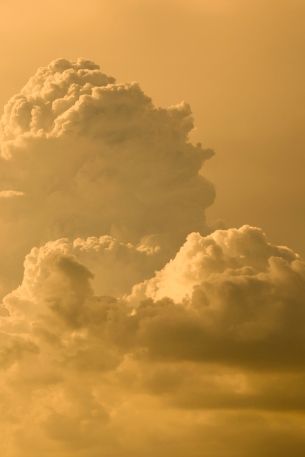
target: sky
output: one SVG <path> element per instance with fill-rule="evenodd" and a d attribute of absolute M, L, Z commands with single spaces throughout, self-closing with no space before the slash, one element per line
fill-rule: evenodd
<path fill-rule="evenodd" d="M 4 1 L 0 4 L 0 103 L 3 112 L 0 122 L 0 296 L 0 411 L 1 455 L 9 457 L 107 457 L 136 456 L 186 457 L 301 456 L 305 455 L 304 339 L 305 312 L 304 171 L 304 37 L 305 3 L 301 0 L 190 0 L 44 1 Z"/>
<path fill-rule="evenodd" d="M 22 87 L 25 81 L 41 66 L 58 57 L 70 58 L 85 57 L 99 63 L 105 71 L 116 76 L 119 81 L 139 81 L 145 92 L 149 94 L 157 105 L 166 106 L 184 100 L 190 103 L 196 120 L 195 140 L 215 150 L 216 154 L 205 171 L 216 187 L 217 199 L 208 214 L 212 222 L 221 219 L 228 226 L 238 226 L 246 222 L 263 227 L 275 243 L 288 244 L 304 256 L 305 250 L 303 233 L 304 219 L 304 135 L 303 131 L 304 111 L 304 28 L 305 6 L 302 0 L 281 1 L 201 0 L 181 1 L 119 0 L 115 2 L 93 1 L 40 2 L 31 0 L 27 3 L 19 1 L 1 2 L 1 33 L 0 47 L 3 58 L 0 65 L 2 80 L 0 95 L 1 106 Z"/>

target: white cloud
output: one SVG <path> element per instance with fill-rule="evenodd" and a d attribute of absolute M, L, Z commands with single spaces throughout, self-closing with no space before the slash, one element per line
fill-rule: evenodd
<path fill-rule="evenodd" d="M 0 245 L 2 258 L 0 273 L 6 293 L 0 308 L 0 409 L 1 456 L 10 457 L 91 457 L 110 456 L 223 457 L 303 455 L 305 451 L 303 414 L 305 410 L 304 380 L 305 262 L 291 249 L 270 244 L 261 229 L 246 226 L 236 229 L 218 230 L 209 235 L 203 212 L 214 198 L 213 188 L 202 176 L 201 166 L 212 153 L 189 143 L 188 134 L 193 124 L 190 108 L 184 103 L 167 109 L 157 108 L 136 84 L 118 84 L 90 61 L 71 62 L 61 59 L 39 70 L 20 92 L 7 103 L 1 122 L 1 181 L 4 189 L 19 189 L 1 191 Z"/>
<path fill-rule="evenodd" d="M 20 92 L 7 102 L 1 121 L 1 141 L 2 155 L 0 175 L 5 188 L 15 188 L 26 195 L 26 199 L 13 199 L 6 209 L 0 222 L 0 234 L 5 243 L 0 244 L 5 256 L 10 258 L 10 264 L 1 268 L 1 276 L 18 276 L 18 268 L 27 252 L 34 246 L 63 237 L 83 237 L 111 235 L 123 242 L 131 242 L 135 245 L 148 244 L 153 249 L 160 246 L 158 268 L 171 257 L 189 232 L 194 230 L 207 231 L 204 212 L 214 199 L 213 186 L 202 176 L 201 169 L 204 162 L 211 156 L 211 152 L 189 142 L 188 135 L 194 124 L 189 106 L 183 103 L 167 108 L 157 108 L 136 83 L 120 84 L 100 71 L 99 67 L 91 62 L 83 60 L 72 62 L 61 59 L 39 69 Z M 14 237 L 13 249 L 11 237 L 13 233 Z"/>
<path fill-rule="evenodd" d="M 133 275 L 138 259 L 153 255 L 139 251 L 131 245 L 124 245 L 109 237 L 55 241 L 34 249 L 26 258 L 24 276 L 21 286 L 3 299 L 6 312 L 1 319 L 2 349 L 0 360 L 2 372 L 2 402 L 9 401 L 18 433 L 12 428 L 6 435 L 12 442 L 13 456 L 37 454 L 46 446 L 52 456 L 96 456 L 105 448 L 110 456 L 141 455 L 149 442 L 153 451 L 167 456 L 167 448 L 159 444 L 160 437 L 169 441 L 173 455 L 179 455 L 189 442 L 189 454 L 195 456 L 198 449 L 205 455 L 224 452 L 216 443 L 219 436 L 231 443 L 239 457 L 254 445 L 253 456 L 265 449 L 258 444 L 266 436 L 261 421 L 272 426 L 271 452 L 280 451 L 275 442 L 285 426 L 283 449 L 301 439 L 301 423 L 294 411 L 303 414 L 305 403 L 302 388 L 305 376 L 303 360 L 304 344 L 305 263 L 292 250 L 270 244 L 260 229 L 245 226 L 240 229 L 221 230 L 205 237 L 192 233 L 174 259 L 151 279 L 135 287 L 127 302 L 121 297 L 97 296 L 89 266 L 96 267 L 95 285 L 102 291 L 105 271 L 112 268 L 118 282 L 118 291 L 122 293 L 120 271 L 125 267 L 117 261 L 121 256 Z M 202 441 L 196 433 L 198 425 L 206 439 Z M 3 418 L 4 431 L 12 419 Z M 238 431 L 244 435 L 244 440 L 233 436 Z M 33 433 L 38 437 L 34 444 L 29 438 Z M 156 429 L 156 435 L 150 436 L 148 430 Z M 229 428 L 223 424 L 231 416 Z"/>
<path fill-rule="evenodd" d="M 24 196 L 24 193 L 19 191 L 13 190 L 2 190 L 4 191 L 0 191 L 0 199 L 7 199 L 11 198 Z"/>

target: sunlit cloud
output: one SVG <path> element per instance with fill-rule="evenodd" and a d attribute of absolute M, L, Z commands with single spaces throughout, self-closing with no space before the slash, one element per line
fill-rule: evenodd
<path fill-rule="evenodd" d="M 189 135 L 194 125 L 191 110 L 185 102 L 166 108 L 157 108 L 137 84 L 121 84 L 101 71 L 95 63 L 82 59 L 75 62 L 59 59 L 38 70 L 21 91 L 8 101 L 1 120 L 1 174 L 4 188 L 13 190 L 0 191 L 1 205 L 1 250 L 4 260 L 0 273 L 3 299 L 0 308 L 0 407 L 1 455 L 9 457 L 81 457 L 162 456 L 269 457 L 300 456 L 305 448 L 303 416 L 305 412 L 304 379 L 305 261 L 291 249 L 271 243 L 262 229 L 248 225 L 213 231 L 205 219 L 205 210 L 214 200 L 214 187 L 203 177 L 204 165 L 213 152 L 190 142 Z"/>

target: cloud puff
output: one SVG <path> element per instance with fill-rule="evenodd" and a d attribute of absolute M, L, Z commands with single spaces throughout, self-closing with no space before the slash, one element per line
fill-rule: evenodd
<path fill-rule="evenodd" d="M 144 244 L 154 247 L 161 246 L 159 267 L 174 254 L 188 233 L 195 230 L 203 232 L 207 230 L 204 211 L 214 200 L 214 188 L 201 174 L 203 163 L 212 155 L 211 151 L 190 143 L 187 135 L 194 126 L 189 106 L 183 103 L 167 108 L 157 108 L 136 83 L 126 84 L 115 83 L 114 78 L 106 76 L 94 63 L 84 60 L 73 62 L 60 59 L 38 70 L 19 93 L 6 104 L 1 121 L 1 150 L 0 177 L 5 188 L 16 188 L 25 194 L 23 199 L 13 199 L 4 207 L 0 225 L 1 238 L 6 240 L 1 248 L 11 260 L 9 265 L 1 271 L 2 276 L 15 274 L 25 255 L 33 246 L 63 237 L 112 235 L 120 241 Z M 14 243 L 8 240 L 14 232 Z"/>
<path fill-rule="evenodd" d="M 191 234 L 174 259 L 169 262 L 154 278 L 134 287 L 133 292 L 129 299 L 134 303 L 148 298 L 161 304 L 167 297 L 172 300 L 159 311 L 153 306 L 149 306 L 153 319 L 147 323 L 153 345 L 152 350 L 161 356 L 176 358 L 180 356 L 186 359 L 219 361 L 223 363 L 265 367 L 276 365 L 280 368 L 290 365 L 302 367 L 305 347 L 304 332 L 305 308 L 305 263 L 291 249 L 270 245 L 261 229 L 245 226 L 239 229 L 218 230 L 205 238 L 195 233 Z M 174 311 L 177 303 L 179 311 Z"/>
<path fill-rule="evenodd" d="M 113 78 L 101 73 L 99 66 L 89 61 L 80 59 L 74 63 L 64 59 L 59 59 L 47 66 L 39 69 L 23 88 L 20 93 L 12 97 L 5 107 L 1 122 L 1 140 L 2 154 L 10 156 L 10 144 L 21 142 L 23 138 L 44 136 L 49 137 L 61 135 L 56 126 L 61 123 L 62 116 L 66 117 L 79 103 L 87 95 L 91 95 L 94 88 L 102 87 L 115 82 Z"/>
<path fill-rule="evenodd" d="M 97 237 L 90 237 L 86 239 L 78 238 L 72 241 L 68 239 L 61 239 L 49 242 L 45 245 L 39 248 L 33 248 L 26 258 L 24 263 L 25 269 L 22 288 L 28 290 L 32 290 L 36 283 L 44 282 L 48 274 L 50 266 L 54 266 L 58 260 L 60 263 L 62 258 L 74 260 L 85 266 L 89 270 L 93 272 L 89 276 L 92 280 L 95 294 L 120 296 L 129 292 L 134 284 L 140 281 L 143 277 L 150 275 L 156 261 L 155 257 L 158 255 L 158 249 L 153 249 L 146 245 L 141 245 L 135 246 L 130 243 L 123 243 L 108 235 Z"/>
<path fill-rule="evenodd" d="M 26 258 L 22 285 L 4 299 L 1 328 L 8 346 L 1 360 L 3 402 L 10 400 L 11 417 L 2 418 L 3 428 L 15 420 L 16 428 L 6 432 L 13 444 L 13 455 L 38 455 L 45 446 L 53 456 L 97 456 L 103 450 L 111 456 L 128 455 L 141 455 L 147 447 L 161 455 L 195 455 L 229 455 L 218 439 L 232 445 L 236 456 L 264 454 L 263 441 L 270 440 L 271 455 L 284 455 L 276 443 L 281 436 L 284 450 L 298 442 L 298 448 L 303 449 L 301 416 L 305 410 L 303 387 L 305 376 L 303 358 L 305 347 L 304 331 L 305 263 L 289 248 L 270 245 L 261 229 L 245 226 L 239 229 L 219 230 L 206 237 L 191 233 L 175 258 L 153 277 L 135 286 L 130 295 L 120 283 L 118 257 L 130 263 L 132 276 L 137 274 L 133 260 L 139 256 L 144 262 L 152 253 L 142 252 L 130 245 L 124 245 L 109 237 L 55 241 L 34 249 Z M 109 286 L 102 274 L 112 268 L 118 282 L 118 295 L 112 297 L 102 294 Z M 98 272 L 94 280 L 89 265 Z M 12 400 L 13 391 L 17 389 L 17 399 Z M 32 433 L 37 437 L 33 446 Z M 28 435 L 29 420 L 32 425 Z"/>
<path fill-rule="evenodd" d="M 11 190 L 2 190 L 4 191 L 0 191 L 0 199 L 3 198 L 5 199 L 10 198 L 19 197 L 24 195 L 24 193 L 19 191 Z"/>

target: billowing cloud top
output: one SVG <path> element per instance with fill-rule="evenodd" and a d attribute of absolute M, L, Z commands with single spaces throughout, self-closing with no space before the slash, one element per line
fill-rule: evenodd
<path fill-rule="evenodd" d="M 66 135 L 77 134 L 102 138 L 107 142 L 115 143 L 141 136 L 151 135 L 151 139 L 163 134 L 171 136 L 169 140 L 175 142 L 184 141 L 193 125 L 190 108 L 185 102 L 167 109 L 155 109 L 149 97 L 145 96 L 137 84 L 116 84 L 114 78 L 108 76 L 101 72 L 99 66 L 87 60 L 80 59 L 76 62 L 70 62 L 64 59 L 60 59 L 53 62 L 46 67 L 40 68 L 19 93 L 10 100 L 5 107 L 1 123 L 1 135 L 2 155 L 10 157 L 12 144 L 17 144 L 29 138 L 42 137 L 52 138 Z"/>
<path fill-rule="evenodd" d="M 123 241 L 157 246 L 162 244 L 165 258 L 173 255 L 189 231 L 206 231 L 204 209 L 213 202 L 214 192 L 212 185 L 203 178 L 201 171 L 204 161 L 211 156 L 211 151 L 189 143 L 188 135 L 193 126 L 190 108 L 184 103 L 166 109 L 155 107 L 149 97 L 145 95 L 137 84 L 119 84 L 111 77 L 106 76 L 94 63 L 83 60 L 72 62 L 60 59 L 37 71 L 20 92 L 7 103 L 1 121 L 1 145 L 2 157 L 0 174 L 3 190 L 7 194 L 7 189 L 17 189 L 25 195 L 23 199 L 10 199 L 10 203 L 2 204 L 3 223 L 0 229 L 7 236 L 14 231 L 16 245 L 14 256 L 19 262 L 32 246 L 65 236 L 82 237 L 110 234 Z"/>
<path fill-rule="evenodd" d="M 102 98 L 101 91 L 108 85 L 114 83 L 114 78 L 108 76 L 99 71 L 99 66 L 89 61 L 80 59 L 76 62 L 70 62 L 64 59 L 59 59 L 47 66 L 40 68 L 19 93 L 12 97 L 5 107 L 1 122 L 1 143 L 3 156 L 10 155 L 10 143 L 21 142 L 23 138 L 38 137 L 56 137 L 64 134 L 68 129 L 72 128 L 73 120 L 77 123 L 76 116 L 87 113 L 89 116 L 90 110 L 89 104 L 93 109 L 94 99 L 98 105 L 98 100 Z"/>
<path fill-rule="evenodd" d="M 304 454 L 305 374 L 305 262 L 291 249 L 271 244 L 261 229 L 247 226 L 208 233 L 204 211 L 214 198 L 213 187 L 202 177 L 202 164 L 212 153 L 190 143 L 188 136 L 192 123 L 190 108 L 184 104 L 165 109 L 156 108 L 136 84 L 118 84 L 90 61 L 71 62 L 61 59 L 39 70 L 20 92 L 7 103 L 1 122 L 0 246 L 3 260 L 0 270 L 3 300 L 0 306 L 0 453 L 6 457 L 132 457 L 186 457 L 269 457 L 300 456 Z"/>

